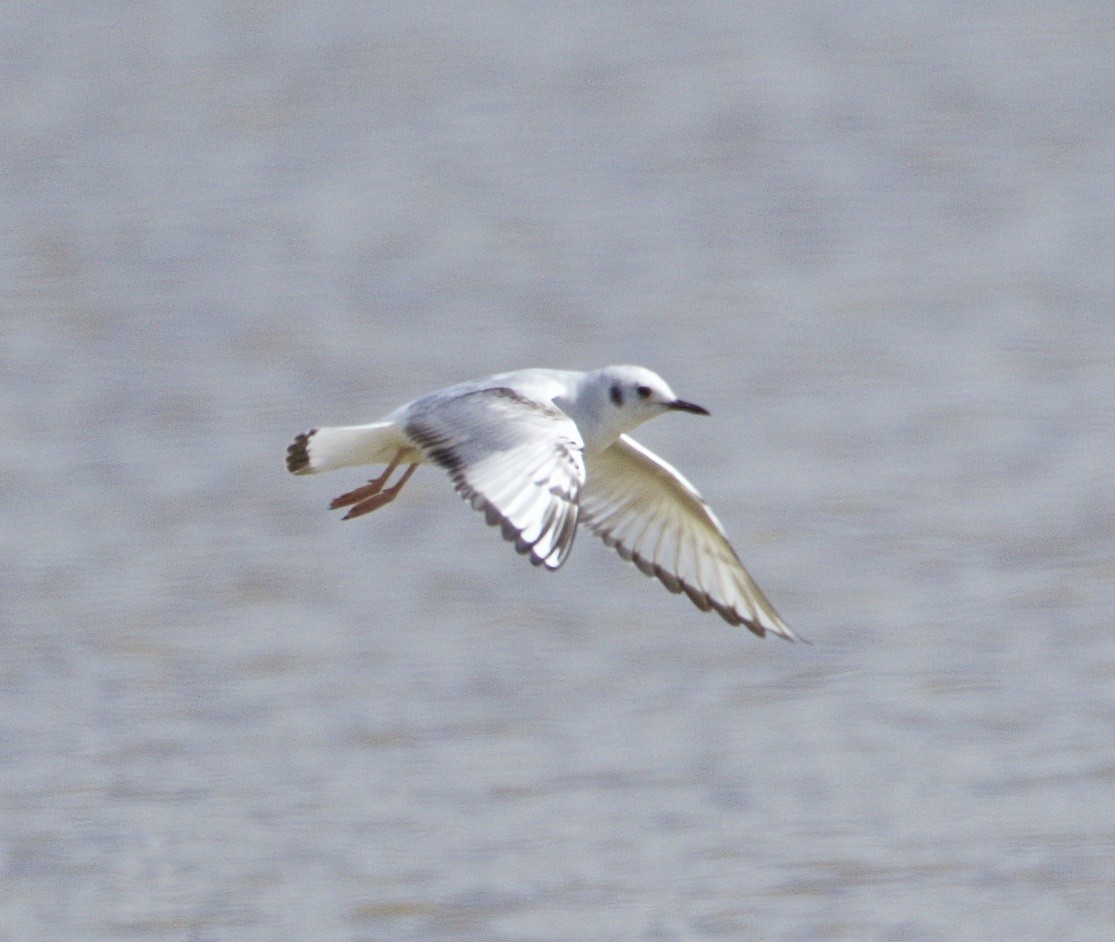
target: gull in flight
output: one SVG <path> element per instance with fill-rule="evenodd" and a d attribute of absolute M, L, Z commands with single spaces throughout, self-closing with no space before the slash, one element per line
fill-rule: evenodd
<path fill-rule="evenodd" d="M 432 463 L 447 471 L 457 491 L 535 565 L 556 571 L 567 557 L 581 523 L 644 573 L 658 578 L 672 593 L 685 593 L 701 611 L 714 610 L 732 625 L 743 625 L 761 637 L 770 632 L 792 641 L 795 637 L 739 560 L 720 523 L 693 485 L 676 469 L 626 434 L 646 421 L 669 411 L 708 415 L 707 409 L 678 398 L 658 374 L 638 366 L 612 366 L 589 372 L 528 369 L 456 385 L 417 398 L 370 425 L 318 428 L 297 436 L 287 453 L 287 469 L 298 476 L 354 466 L 385 464 L 386 470 L 368 483 L 332 500 L 331 509 L 347 508 L 346 521 L 391 503 L 421 463 Z"/>

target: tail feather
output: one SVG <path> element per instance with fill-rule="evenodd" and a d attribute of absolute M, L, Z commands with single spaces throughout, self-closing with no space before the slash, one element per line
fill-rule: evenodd
<path fill-rule="evenodd" d="M 342 427 L 323 427 L 298 435 L 287 450 L 286 463 L 288 471 L 299 475 L 317 473 L 347 467 L 390 462 L 401 450 L 411 447 L 394 422 L 377 422 L 369 425 Z"/>
<path fill-rule="evenodd" d="M 318 430 L 314 429 L 308 432 L 299 434 L 287 450 L 286 464 L 289 472 L 293 474 L 300 474 L 311 473 L 308 445 L 311 438 L 316 435 Z"/>

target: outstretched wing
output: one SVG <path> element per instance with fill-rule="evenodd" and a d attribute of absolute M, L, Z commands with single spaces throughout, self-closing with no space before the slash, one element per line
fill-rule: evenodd
<path fill-rule="evenodd" d="M 672 593 L 684 592 L 701 611 L 716 610 L 729 624 L 744 625 L 761 637 L 768 631 L 791 640 L 795 638 L 739 560 L 722 527 L 694 487 L 676 469 L 624 434 L 613 445 L 589 459 L 589 476 L 580 496 L 581 521 L 625 559 L 634 563 L 645 574 L 657 577 Z"/>
<path fill-rule="evenodd" d="M 557 570 L 572 548 L 578 520 L 578 496 L 586 477 L 582 439 L 573 420 L 551 404 L 532 400 L 506 387 L 477 389 L 449 396 L 435 395 L 415 402 L 405 419 L 404 431 L 427 459 L 447 469 L 457 491 L 476 509 L 484 512 L 489 525 L 500 525 L 503 536 L 534 564 Z"/>

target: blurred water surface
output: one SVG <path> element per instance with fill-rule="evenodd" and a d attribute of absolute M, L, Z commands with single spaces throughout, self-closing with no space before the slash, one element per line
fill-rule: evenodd
<path fill-rule="evenodd" d="M 0 476 L 0 940 L 295 940 L 1100 939 L 1115 933 L 1115 635 L 1115 497 L 1115 16 L 1109 3 L 1019 4 L 382 4 L 378 3 L 6 4 L 0 9 Z M 324 505 L 361 476 L 290 479 L 281 459 L 292 434 L 314 424 L 368 421 L 423 390 L 533 364 L 583 369 L 612 362 L 649 364 L 713 417 L 663 419 L 639 435 L 700 485 L 767 593 L 812 646 L 760 642 L 671 596 L 584 535 L 560 574 L 534 572 L 427 468 L 390 510 L 342 527 Z"/>

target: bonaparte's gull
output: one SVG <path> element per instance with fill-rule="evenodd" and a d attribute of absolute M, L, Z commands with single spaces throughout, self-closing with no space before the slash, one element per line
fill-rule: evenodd
<path fill-rule="evenodd" d="M 287 467 L 293 474 L 310 474 L 352 466 L 386 464 L 386 471 L 368 483 L 331 501 L 331 508 L 350 507 L 344 519 L 357 517 L 391 503 L 420 464 L 430 462 L 447 470 L 457 491 L 535 565 L 556 571 L 568 557 L 579 522 L 646 574 L 657 577 L 672 593 L 684 592 L 702 611 L 714 610 L 733 626 L 742 624 L 761 637 L 769 631 L 791 641 L 795 637 L 739 560 L 720 523 L 693 485 L 677 470 L 626 434 L 644 422 L 671 410 L 708 415 L 706 409 L 678 398 L 659 375 L 641 366 L 612 366 L 589 372 L 528 369 L 456 385 L 416 398 L 373 424 L 344 427 L 322 427 L 297 436 L 287 453 Z M 399 467 L 405 468 L 392 485 L 387 484 Z"/>

